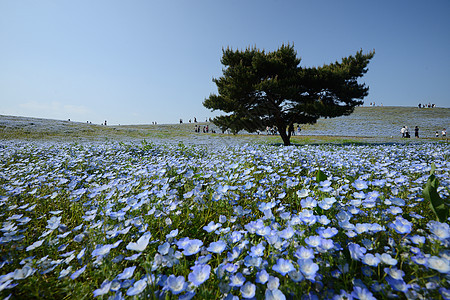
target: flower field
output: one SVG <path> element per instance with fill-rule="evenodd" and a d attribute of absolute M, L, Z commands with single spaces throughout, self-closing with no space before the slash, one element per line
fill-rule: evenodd
<path fill-rule="evenodd" d="M 448 208 L 450 181 L 450 145 L 442 143 L 430 143 L 403 145 L 307 145 L 299 147 L 281 147 L 262 145 L 228 145 L 205 147 L 200 146 L 108 143 L 87 143 L 83 144 L 3 142 L 0 146 L 0 297 L 14 299 L 92 299 L 252 299 L 450 299 L 450 234 Z"/>

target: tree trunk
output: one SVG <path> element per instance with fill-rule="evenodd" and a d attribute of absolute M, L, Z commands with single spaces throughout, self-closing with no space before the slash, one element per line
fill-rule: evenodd
<path fill-rule="evenodd" d="M 285 147 L 291 145 L 290 142 L 290 133 L 287 134 L 286 131 L 286 126 L 287 125 L 283 124 L 280 126 L 279 124 L 278 129 L 279 133 L 283 141 Z M 281 128 L 283 129 L 280 129 Z"/>

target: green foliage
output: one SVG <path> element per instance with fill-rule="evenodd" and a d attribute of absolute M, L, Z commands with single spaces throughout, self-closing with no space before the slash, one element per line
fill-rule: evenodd
<path fill-rule="evenodd" d="M 222 64 L 225 66 L 222 77 L 213 79 L 218 88 L 218 95 L 211 94 L 202 104 L 206 107 L 213 110 L 221 110 L 228 114 L 214 118 L 213 122 L 223 130 L 229 129 L 235 133 L 242 129 L 251 132 L 265 129 L 266 126 L 277 127 L 285 145 L 289 145 L 291 133 L 294 124 L 312 124 L 322 117 L 335 117 L 352 113 L 355 106 L 363 104 L 362 99 L 368 95 L 368 87 L 358 83 L 357 79 L 367 72 L 367 66 L 374 53 L 363 54 L 360 50 L 356 55 L 343 58 L 342 61 L 320 67 L 306 68 L 299 66 L 301 61 L 293 47 L 289 45 L 284 45 L 274 52 L 267 52 L 254 48 L 243 51 L 229 49 L 223 50 Z"/>
<path fill-rule="evenodd" d="M 319 184 L 322 180 L 323 181 L 327 180 L 327 176 L 319 169 L 316 174 L 316 180 Z"/>
<path fill-rule="evenodd" d="M 450 207 L 449 199 L 443 199 L 438 195 L 437 189 L 439 184 L 438 180 L 434 174 L 436 168 L 433 162 L 431 169 L 430 175 L 423 191 L 423 197 L 428 201 L 429 206 L 435 215 L 437 220 L 441 222 L 446 222 L 447 218 L 449 217 L 449 213 Z"/>

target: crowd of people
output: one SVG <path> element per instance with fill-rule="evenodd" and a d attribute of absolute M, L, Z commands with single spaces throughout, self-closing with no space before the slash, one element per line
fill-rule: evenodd
<path fill-rule="evenodd" d="M 437 105 L 429 103 L 427 104 L 423 104 L 419 103 L 418 106 L 418 108 L 435 108 L 436 106 Z"/>
<path fill-rule="evenodd" d="M 411 138 L 408 126 L 403 126 L 400 131 L 401 135 L 402 133 L 402 138 Z M 419 138 L 419 127 L 417 126 L 415 126 L 414 130 L 414 134 L 415 138 Z M 442 137 L 446 137 L 446 130 L 444 127 L 442 131 L 441 130 L 441 135 Z M 436 131 L 435 133 L 435 137 L 438 138 L 439 136 L 439 131 Z"/>

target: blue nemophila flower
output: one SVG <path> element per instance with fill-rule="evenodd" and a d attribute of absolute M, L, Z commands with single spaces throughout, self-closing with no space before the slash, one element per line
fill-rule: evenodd
<path fill-rule="evenodd" d="M 234 273 L 238 270 L 239 266 L 240 265 L 232 263 L 228 263 L 223 266 L 223 268 L 224 270 L 230 273 Z"/>
<path fill-rule="evenodd" d="M 443 298 L 443 299 L 447 300 L 450 299 L 450 289 L 448 289 L 443 287 L 442 286 L 439 290 L 440 293 Z"/>
<path fill-rule="evenodd" d="M 242 239 L 243 235 L 241 232 L 237 231 L 233 231 L 229 236 L 229 241 L 232 243 L 236 243 L 240 241 Z"/>
<path fill-rule="evenodd" d="M 244 265 L 248 267 L 254 267 L 259 268 L 263 262 L 262 258 L 257 256 L 252 257 L 252 256 L 247 255 L 244 259 Z"/>
<path fill-rule="evenodd" d="M 448 258 L 443 257 L 431 256 L 432 257 L 428 258 L 428 267 L 438 271 L 439 272 L 445 274 L 450 273 L 450 262 Z"/>
<path fill-rule="evenodd" d="M 368 254 L 365 254 L 362 260 L 363 263 L 367 265 L 375 267 L 379 264 L 381 260 L 377 257 L 374 255 L 370 253 L 366 253 Z"/>
<path fill-rule="evenodd" d="M 352 183 L 352 186 L 359 191 L 363 190 L 368 188 L 367 182 L 362 180 L 358 180 L 360 179 L 356 180 L 354 180 L 356 181 Z"/>
<path fill-rule="evenodd" d="M 362 247 L 359 245 L 354 243 L 350 243 L 348 246 L 348 250 L 349 250 L 351 258 L 354 260 L 358 260 L 358 261 L 363 258 L 365 253 L 367 252 L 366 248 Z"/>
<path fill-rule="evenodd" d="M 357 286 L 354 286 L 354 288 L 352 292 L 351 291 L 351 296 L 352 296 L 357 299 L 364 300 L 376 300 L 376 296 L 375 298 L 372 293 L 366 288 Z"/>
<path fill-rule="evenodd" d="M 186 281 L 185 283 L 185 278 L 182 276 L 176 276 L 172 274 L 168 277 L 166 282 L 165 285 L 165 289 L 169 289 L 174 295 L 181 293 L 186 290 L 186 289 L 188 285 Z"/>
<path fill-rule="evenodd" d="M 381 260 L 381 262 L 385 263 L 385 264 L 393 266 L 397 264 L 397 260 L 396 259 L 391 257 L 391 255 L 384 253 L 380 255 L 381 254 L 376 253 L 375 255 Z"/>
<path fill-rule="evenodd" d="M 86 269 L 86 265 L 84 266 L 73 273 L 70 277 L 73 281 L 74 280 L 80 276 L 85 270 Z"/>
<path fill-rule="evenodd" d="M 396 291 L 405 292 L 410 288 L 410 285 L 406 284 L 403 279 L 395 279 L 388 275 L 388 276 L 385 277 L 385 279 L 392 289 Z"/>
<path fill-rule="evenodd" d="M 442 223 L 434 220 L 432 220 L 428 222 L 427 226 L 431 233 L 440 240 L 443 241 L 449 238 L 450 238 L 450 225 L 446 223 Z"/>
<path fill-rule="evenodd" d="M 126 257 L 123 259 L 130 261 L 134 261 L 139 258 L 142 253 L 143 252 L 132 255 L 128 257 Z"/>
<path fill-rule="evenodd" d="M 298 215 L 302 222 L 306 225 L 311 225 L 315 224 L 317 220 L 317 216 L 315 216 L 313 210 L 303 209 Z"/>
<path fill-rule="evenodd" d="M 371 224 L 367 223 L 357 223 L 356 225 L 355 223 L 355 228 L 354 228 L 357 233 L 360 234 L 364 233 L 369 231 L 371 227 Z"/>
<path fill-rule="evenodd" d="M 16 280 L 21 280 L 26 278 L 32 275 L 36 270 L 31 267 L 31 266 L 27 264 L 22 268 L 20 269 L 16 269 L 13 273 L 13 279 Z M 2 281 L 1 279 L 0 282 Z"/>
<path fill-rule="evenodd" d="M 259 283 L 264 284 L 268 281 L 269 277 L 269 276 L 268 272 L 264 269 L 262 270 L 257 272 L 256 275 L 256 282 Z"/>
<path fill-rule="evenodd" d="M 222 224 L 220 223 L 215 223 L 214 221 L 210 221 L 208 225 L 203 227 L 203 229 L 209 233 L 216 230 L 222 226 Z"/>
<path fill-rule="evenodd" d="M 214 253 L 215 253 L 219 254 L 225 250 L 227 245 L 224 241 L 220 240 L 219 241 L 210 243 L 209 248 L 208 246 L 207 251 Z"/>
<path fill-rule="evenodd" d="M 389 213 L 393 215 L 397 215 L 402 213 L 403 211 L 400 207 L 396 206 L 390 206 L 388 210 L 386 211 Z"/>
<path fill-rule="evenodd" d="M 284 294 L 278 289 L 270 290 L 271 289 L 266 289 L 265 294 L 265 299 L 268 300 L 285 300 L 286 298 Z"/>
<path fill-rule="evenodd" d="M 99 289 L 94 290 L 93 293 L 94 297 L 100 296 L 106 294 L 110 291 L 111 283 L 110 281 L 106 280 L 101 284 L 101 285 Z"/>
<path fill-rule="evenodd" d="M 324 210 L 328 210 L 328 209 L 332 208 L 333 204 L 337 201 L 335 198 L 336 197 L 328 197 L 330 198 L 325 198 L 318 203 L 319 207 L 320 207 Z"/>
<path fill-rule="evenodd" d="M 304 198 L 308 196 L 310 192 L 310 190 L 306 189 L 301 189 L 303 190 L 298 190 L 296 193 L 299 198 Z"/>
<path fill-rule="evenodd" d="M 250 233 L 256 233 L 256 231 L 261 229 L 265 227 L 263 220 L 259 219 L 258 220 L 252 221 L 251 221 L 247 224 L 244 226 L 246 230 Z"/>
<path fill-rule="evenodd" d="M 66 277 L 68 274 L 69 276 L 70 271 L 72 271 L 72 266 L 70 266 L 65 269 L 61 270 L 61 272 L 59 274 L 58 279 L 60 279 Z"/>
<path fill-rule="evenodd" d="M 161 255 L 165 255 L 168 254 L 170 247 L 170 243 L 166 242 L 163 244 L 158 246 L 158 251 Z"/>
<path fill-rule="evenodd" d="M 411 260 L 415 263 L 421 265 L 427 265 L 428 260 L 429 259 L 421 254 L 413 256 L 412 255 Z"/>
<path fill-rule="evenodd" d="M 227 253 L 227 260 L 229 261 L 233 261 L 237 258 L 238 258 L 241 253 L 241 251 L 238 247 L 234 247 L 232 250 Z"/>
<path fill-rule="evenodd" d="M 322 238 L 320 236 L 314 235 L 315 236 L 310 236 L 306 238 L 305 239 L 305 243 L 309 245 L 311 247 L 316 248 L 320 247 L 322 242 Z"/>
<path fill-rule="evenodd" d="M 34 243 L 26 248 L 26 251 L 29 251 L 34 250 L 34 249 L 39 247 L 43 244 L 44 240 L 40 240 L 35 242 Z"/>
<path fill-rule="evenodd" d="M 383 179 L 374 179 L 376 180 L 372 181 L 372 185 L 379 187 L 384 187 L 387 181 Z"/>
<path fill-rule="evenodd" d="M 166 239 L 168 239 L 176 237 L 178 234 L 178 229 L 174 229 L 176 230 L 172 230 L 169 234 L 166 235 Z"/>
<path fill-rule="evenodd" d="M 277 259 L 277 263 L 274 265 L 273 265 L 272 269 L 277 272 L 284 276 L 285 275 L 290 272 L 294 270 L 296 270 L 295 269 L 291 261 L 282 258 L 278 258 L 280 259 Z"/>
<path fill-rule="evenodd" d="M 426 239 L 425 238 L 425 237 L 417 235 L 415 235 L 410 237 L 409 236 L 410 241 L 417 245 L 424 244 Z"/>
<path fill-rule="evenodd" d="M 84 248 L 81 250 L 80 251 L 77 255 L 77 259 L 80 260 L 85 254 L 86 248 Z"/>
<path fill-rule="evenodd" d="M 391 223 L 390 222 L 389 227 L 397 232 L 397 233 L 402 234 L 407 234 L 411 232 L 413 224 L 407 220 L 400 216 L 397 216 L 395 220 Z"/>
<path fill-rule="evenodd" d="M 360 192 L 355 192 L 353 193 L 353 197 L 355 197 L 357 199 L 364 199 L 366 198 L 366 194 L 362 191 L 358 191 Z M 367 200 L 369 201 L 373 201 L 373 199 L 369 199 L 371 200 Z"/>
<path fill-rule="evenodd" d="M 58 228 L 60 224 L 61 220 L 62 217 L 59 217 L 53 216 L 46 222 L 48 223 L 46 227 L 47 229 L 54 230 Z"/>
<path fill-rule="evenodd" d="M 134 272 L 136 268 L 136 266 L 132 266 L 132 267 L 125 268 L 122 273 L 118 274 L 117 277 L 118 280 L 123 280 L 128 279 L 132 277 Z"/>
<path fill-rule="evenodd" d="M 249 255 L 253 257 L 259 257 L 264 255 L 264 252 L 265 248 L 260 242 L 258 245 L 254 246 L 251 247 Z"/>
<path fill-rule="evenodd" d="M 338 232 L 338 231 L 336 228 L 332 227 L 325 228 L 321 227 L 322 228 L 318 228 L 316 231 L 319 235 L 321 238 L 325 238 L 326 239 L 334 237 Z"/>
<path fill-rule="evenodd" d="M 321 215 L 317 217 L 317 221 L 321 224 L 324 225 L 328 225 L 330 222 L 331 224 L 331 220 L 328 219 L 326 215 Z"/>
<path fill-rule="evenodd" d="M 229 285 L 232 287 L 241 287 L 244 283 L 246 279 L 245 278 L 242 273 L 240 273 L 240 272 L 230 276 L 230 281 Z"/>
<path fill-rule="evenodd" d="M 269 277 L 267 284 L 267 288 L 271 290 L 273 290 L 278 289 L 278 288 L 280 284 L 279 279 L 278 277 L 270 276 Z"/>
<path fill-rule="evenodd" d="M 312 259 L 301 259 L 303 260 L 298 260 L 298 263 L 300 270 L 306 279 L 313 281 L 315 280 L 315 278 L 316 274 L 319 269 L 319 266 L 315 263 L 314 263 Z"/>
<path fill-rule="evenodd" d="M 284 239 L 289 240 L 294 236 L 295 232 L 291 226 L 288 226 L 288 227 L 278 233 L 279 236 Z"/>
<path fill-rule="evenodd" d="M 244 284 L 244 285 L 240 287 L 240 290 L 242 297 L 247 299 L 249 298 L 253 298 L 255 295 L 256 290 L 256 286 L 252 283 L 249 281 Z"/>
<path fill-rule="evenodd" d="M 301 200 L 300 203 L 302 208 L 304 209 L 315 208 L 317 205 L 317 201 L 311 197 L 307 197 L 307 198 Z"/>
<path fill-rule="evenodd" d="M 145 250 L 145 249 L 149 243 L 151 237 L 151 233 L 150 232 L 146 232 L 136 241 L 138 242 L 130 242 L 126 247 L 126 249 L 131 250 L 137 251 L 141 252 Z"/>
<path fill-rule="evenodd" d="M 101 246 L 98 245 L 96 249 L 92 252 L 92 256 L 98 257 L 107 255 L 110 251 L 110 250 L 115 248 L 118 247 L 122 240 L 119 240 L 113 244 L 109 244 Z"/>
<path fill-rule="evenodd" d="M 397 206 L 404 206 L 405 204 L 405 200 L 404 200 L 400 198 L 395 197 L 393 198 L 392 198 L 385 200 L 385 204 L 389 205 L 393 204 Z"/>
<path fill-rule="evenodd" d="M 392 268 L 385 268 L 383 269 L 385 273 L 392 277 L 394 279 L 398 280 L 402 280 L 405 275 L 404 271 L 398 269 L 394 267 Z"/>
<path fill-rule="evenodd" d="M 208 255 L 198 257 L 198 258 L 195 262 L 195 264 L 206 264 L 212 257 L 212 255 L 210 254 L 206 254 Z"/>
<path fill-rule="evenodd" d="M 223 215 L 220 215 L 219 218 L 219 223 L 223 223 L 222 224 L 226 222 L 227 221 L 227 217 Z"/>
<path fill-rule="evenodd" d="M 192 267 L 191 268 L 192 272 L 188 275 L 188 280 L 193 284 L 198 287 L 199 286 L 209 278 L 210 274 L 211 267 L 209 265 L 205 264 L 198 264 Z"/>
<path fill-rule="evenodd" d="M 303 247 L 298 248 L 294 254 L 295 257 L 301 260 L 306 259 L 310 259 L 314 258 L 314 253 L 313 249 L 308 248 L 301 246 Z"/>
<path fill-rule="evenodd" d="M 127 295 L 130 296 L 134 296 L 139 294 L 142 293 L 147 286 L 147 282 L 146 278 L 143 278 L 143 279 L 136 281 L 133 286 L 128 289 L 127 291 Z"/>
<path fill-rule="evenodd" d="M 203 246 L 203 242 L 197 239 L 191 239 L 193 240 L 188 239 L 182 248 L 183 250 L 184 248 L 183 254 L 186 256 L 194 255 L 200 251 L 202 246 Z M 176 244 L 180 247 L 181 249 L 180 245 Z"/>

